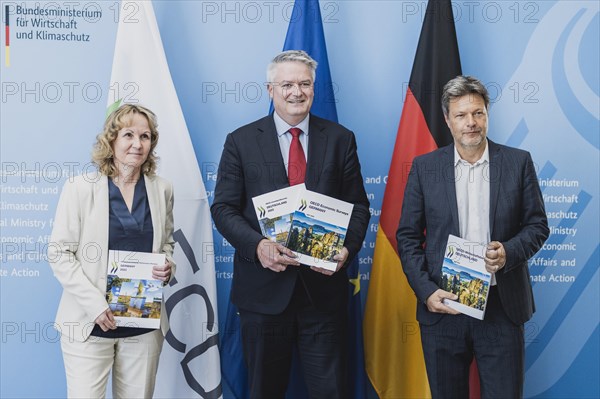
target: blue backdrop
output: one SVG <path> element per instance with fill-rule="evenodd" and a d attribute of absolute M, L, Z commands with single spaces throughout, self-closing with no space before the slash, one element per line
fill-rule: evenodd
<path fill-rule="evenodd" d="M 454 1 L 453 5 L 463 72 L 477 76 L 486 84 L 492 96 L 489 135 L 495 141 L 530 150 L 537 167 L 552 231 L 546 246 L 530 262 L 538 311 L 527 325 L 526 397 L 599 397 L 599 353 L 599 160 L 600 118 L 599 3 L 595 1 Z M 64 397 L 66 392 L 58 334 L 51 328 L 61 289 L 43 256 L 63 179 L 89 168 L 91 147 L 103 121 L 109 91 L 117 91 L 135 100 L 135 84 L 109 87 L 117 21 L 135 23 L 136 9 L 134 2 L 120 14 L 118 2 L 98 1 L 13 2 L 0 0 L 4 26 L 9 23 L 9 47 L 3 28 L 1 67 L 1 178 L 0 225 L 2 229 L 0 283 L 1 328 L 0 397 Z M 270 104 L 265 87 L 266 65 L 282 49 L 294 2 L 290 1 L 157 1 L 153 2 L 170 68 L 210 199 L 215 185 L 217 167 L 226 133 L 266 114 Z M 355 132 L 373 216 L 360 260 L 363 299 L 367 291 L 377 224 L 389 163 L 427 1 L 356 1 L 324 1 L 320 4 L 339 121 Z M 224 323 L 231 277 L 233 248 L 214 230 L 220 321 Z M 161 132 L 161 146 L 169 145 L 168 132 Z"/>

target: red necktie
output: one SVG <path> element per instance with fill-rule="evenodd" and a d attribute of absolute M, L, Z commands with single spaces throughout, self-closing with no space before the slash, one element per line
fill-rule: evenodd
<path fill-rule="evenodd" d="M 292 136 L 292 141 L 290 146 L 288 164 L 288 178 L 290 186 L 304 183 L 306 171 L 306 160 L 302 146 L 299 139 L 299 135 L 303 132 L 298 128 L 290 128 L 289 131 Z"/>

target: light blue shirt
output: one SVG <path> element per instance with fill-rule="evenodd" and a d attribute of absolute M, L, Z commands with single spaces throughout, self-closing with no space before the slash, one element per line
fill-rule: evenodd
<path fill-rule="evenodd" d="M 299 123 L 295 126 L 291 126 L 286 122 L 274 111 L 274 120 L 278 137 L 279 144 L 285 167 L 288 172 L 289 156 L 289 150 L 291 145 L 292 137 L 291 133 L 289 133 L 289 128 L 296 127 L 301 129 L 303 133 L 299 137 L 304 153 L 306 159 L 308 159 L 308 146 L 309 124 L 309 114 Z"/>

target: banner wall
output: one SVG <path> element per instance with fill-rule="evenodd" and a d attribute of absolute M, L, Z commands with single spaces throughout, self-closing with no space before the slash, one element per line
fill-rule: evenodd
<path fill-rule="evenodd" d="M 535 161 L 551 227 L 551 238 L 529 263 L 538 312 L 524 328 L 527 347 L 525 396 L 530 397 L 599 397 L 599 344 L 599 178 L 600 118 L 599 45 L 600 7 L 597 1 L 539 1 L 453 1 L 453 8 L 463 72 L 481 78 L 491 94 L 489 137 L 494 141 L 529 150 Z M 136 23 L 136 3 L 124 4 L 121 11 L 118 1 L 0 1 L 2 17 L 1 87 L 0 314 L 1 329 L 0 396 L 9 398 L 64 397 L 66 392 L 59 336 L 52 326 L 61 290 L 45 258 L 60 188 L 67 178 L 93 168 L 89 156 L 96 136 L 101 130 L 108 98 L 136 99 L 136 82 L 109 84 L 118 22 Z M 267 62 L 282 49 L 294 1 L 153 1 L 154 8 L 173 80 L 208 194 L 211 202 L 218 164 L 226 134 L 266 114 L 270 104 L 265 85 Z M 362 298 L 367 291 L 378 219 L 395 138 L 427 1 L 324 1 L 320 4 L 339 121 L 355 132 L 373 218 L 360 257 Z M 232 275 L 233 248 L 214 230 L 214 248 L 195 248 L 196 256 L 215 256 L 219 319 L 224 321 Z M 169 146 L 169 139 L 162 139 L 159 146 Z"/>

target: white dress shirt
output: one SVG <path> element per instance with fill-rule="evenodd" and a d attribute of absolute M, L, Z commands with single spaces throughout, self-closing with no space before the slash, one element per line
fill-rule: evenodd
<path fill-rule="evenodd" d="M 490 198 L 489 147 L 486 139 L 486 147 L 480 159 L 473 164 L 462 159 L 455 146 L 454 150 L 455 180 L 456 197 L 457 201 L 460 237 L 469 241 L 486 244 L 490 242 Z M 495 275 L 492 275 L 491 285 L 496 285 Z"/>
<path fill-rule="evenodd" d="M 306 116 L 301 122 L 294 126 L 290 125 L 286 122 L 274 111 L 274 120 L 278 137 L 279 144 L 285 167 L 288 172 L 289 156 L 289 152 L 292 140 L 292 136 L 289 132 L 289 128 L 296 127 L 301 129 L 303 133 L 299 137 L 299 139 L 303 149 L 305 157 L 308 161 L 308 146 L 309 124 L 309 115 Z"/>

